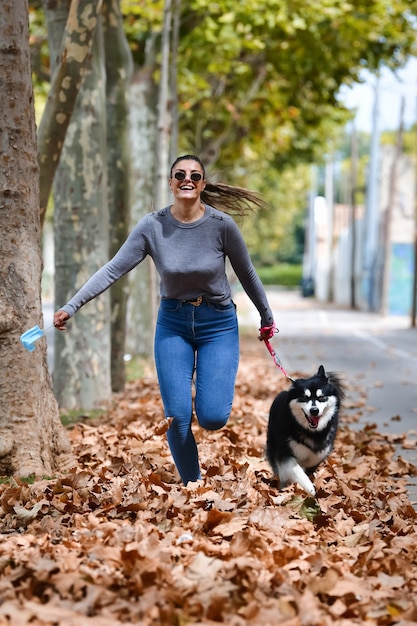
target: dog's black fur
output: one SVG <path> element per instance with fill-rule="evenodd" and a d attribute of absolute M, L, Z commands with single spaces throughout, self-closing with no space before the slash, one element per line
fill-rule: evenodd
<path fill-rule="evenodd" d="M 306 379 L 295 379 L 289 389 L 278 394 L 270 409 L 267 437 L 266 455 L 274 473 L 279 477 L 281 489 L 296 481 L 310 495 L 315 495 L 315 488 L 309 477 L 328 456 L 333 448 L 338 426 L 339 413 L 342 401 L 345 396 L 342 383 L 338 375 L 332 372 L 326 373 L 322 364 L 315 375 Z"/>

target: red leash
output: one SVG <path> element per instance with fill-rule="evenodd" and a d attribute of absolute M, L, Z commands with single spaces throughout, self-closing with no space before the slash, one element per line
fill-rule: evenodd
<path fill-rule="evenodd" d="M 271 345 L 268 339 L 265 339 L 264 342 L 274 361 L 276 366 L 280 369 L 287 379 L 293 382 L 295 380 L 290 376 L 288 375 L 275 351 L 274 350 Z"/>

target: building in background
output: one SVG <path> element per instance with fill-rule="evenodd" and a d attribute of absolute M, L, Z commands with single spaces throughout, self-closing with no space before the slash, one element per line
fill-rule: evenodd
<path fill-rule="evenodd" d="M 394 189 L 391 188 L 393 167 L 396 156 L 394 146 L 384 146 L 379 153 L 375 218 L 371 225 L 375 230 L 374 237 L 369 233 L 370 224 L 366 217 L 366 206 L 355 207 L 355 220 L 352 219 L 352 207 L 346 204 L 335 204 L 320 196 L 313 198 L 307 225 L 309 245 L 306 249 L 305 268 L 314 285 L 314 296 L 321 301 L 331 301 L 341 306 L 350 307 L 353 301 L 358 309 L 371 310 L 389 314 L 409 315 L 412 310 L 412 299 L 414 275 L 414 243 L 416 228 L 415 210 L 416 200 L 416 180 L 414 163 L 407 155 L 401 155 L 396 162 Z M 375 240 L 376 244 L 371 251 L 371 268 L 367 267 L 368 263 L 370 242 Z"/>

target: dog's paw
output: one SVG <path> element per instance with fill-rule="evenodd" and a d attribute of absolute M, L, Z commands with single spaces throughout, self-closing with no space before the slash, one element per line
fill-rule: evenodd
<path fill-rule="evenodd" d="M 284 488 L 293 483 L 297 483 L 310 495 L 314 497 L 316 495 L 316 491 L 314 485 L 303 469 L 298 463 L 295 458 L 290 458 L 280 464 L 279 468 L 280 488 Z"/>
<path fill-rule="evenodd" d="M 296 478 L 296 482 L 310 495 L 314 497 L 316 493 L 315 487 L 311 480 L 299 465 L 295 470 Z"/>
<path fill-rule="evenodd" d="M 305 483 L 303 484 L 298 481 L 298 483 L 307 493 L 313 497 L 315 497 L 316 493 L 316 490 L 312 482 L 307 478 L 308 483 L 303 481 Z"/>

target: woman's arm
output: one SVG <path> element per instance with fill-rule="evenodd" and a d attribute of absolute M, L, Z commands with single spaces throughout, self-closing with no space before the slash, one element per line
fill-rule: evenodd
<path fill-rule="evenodd" d="M 259 277 L 256 272 L 251 259 L 245 242 L 237 226 L 233 220 L 227 221 L 227 233 L 225 247 L 226 253 L 237 276 L 245 291 L 259 312 L 261 319 L 261 327 L 271 327 L 274 323 L 273 314 L 266 296 L 265 290 Z"/>
<path fill-rule="evenodd" d="M 90 278 L 71 299 L 67 304 L 60 308 L 58 312 L 63 312 L 67 314 L 68 318 L 73 316 L 83 305 L 95 298 L 112 286 L 115 282 L 125 275 L 141 262 L 147 255 L 146 239 L 145 235 L 147 220 L 147 215 L 133 229 L 124 243 L 114 257 L 102 267 L 94 274 Z M 59 324 L 66 321 L 61 317 L 56 319 Z M 60 328 L 60 324 L 55 327 Z"/>

